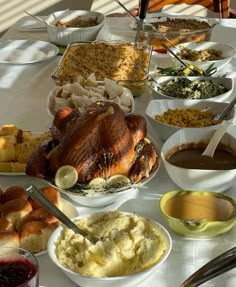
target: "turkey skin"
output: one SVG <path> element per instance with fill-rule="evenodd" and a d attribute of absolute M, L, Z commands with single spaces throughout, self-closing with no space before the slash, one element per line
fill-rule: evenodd
<path fill-rule="evenodd" d="M 126 116 L 116 103 L 100 102 L 94 103 L 82 114 L 70 108 L 66 108 L 60 109 L 56 114 L 51 129 L 52 140 L 41 144 L 37 150 L 33 153 L 26 166 L 26 174 L 32 176 L 43 178 L 49 177 L 53 177 L 59 168 L 64 165 L 70 165 L 76 168 L 78 175 L 78 182 L 83 184 L 88 182 L 97 177 L 101 177 L 107 179 L 116 174 L 121 174 L 129 177 L 131 181 L 136 183 L 142 180 L 143 177 L 148 177 L 150 172 L 158 163 L 158 156 L 154 145 L 146 139 L 147 127 L 145 118 L 140 115 L 131 114 Z"/>

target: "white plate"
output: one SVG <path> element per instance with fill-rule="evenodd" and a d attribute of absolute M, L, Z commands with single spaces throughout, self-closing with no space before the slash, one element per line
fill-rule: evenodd
<path fill-rule="evenodd" d="M 0 63 L 19 64 L 27 64 L 44 61 L 55 56 L 59 53 L 59 48 L 51 43 L 43 41 L 25 40 L 4 40 L 0 42 Z"/>
<path fill-rule="evenodd" d="M 65 199 L 63 198 L 61 198 L 61 200 L 63 204 L 63 210 L 62 210 L 65 214 L 66 215 L 71 219 L 77 217 L 79 215 L 78 211 L 74 205 Z M 47 250 L 42 251 L 34 254 L 37 256 L 39 256 L 47 253 Z"/>

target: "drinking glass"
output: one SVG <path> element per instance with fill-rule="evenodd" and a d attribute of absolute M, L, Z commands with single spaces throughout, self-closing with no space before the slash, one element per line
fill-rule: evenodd
<path fill-rule="evenodd" d="M 0 286 L 3 287 L 39 287 L 39 266 L 36 257 L 30 252 L 26 250 L 21 248 L 12 247 L 0 247 Z"/>

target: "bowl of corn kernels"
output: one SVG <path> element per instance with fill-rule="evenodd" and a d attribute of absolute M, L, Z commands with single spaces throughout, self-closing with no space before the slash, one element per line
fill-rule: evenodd
<path fill-rule="evenodd" d="M 202 100 L 186 100 L 180 99 L 174 100 L 160 99 L 156 99 L 150 101 L 147 107 L 146 112 L 147 117 L 154 129 L 154 131 L 161 139 L 166 140 L 173 134 L 177 131 L 183 128 L 210 129 L 216 130 L 221 121 L 214 120 L 214 116 L 218 113 L 222 111 L 227 107 L 228 103 Z M 224 118 L 227 120 L 233 120 L 235 116 L 236 112 L 235 108 Z"/>

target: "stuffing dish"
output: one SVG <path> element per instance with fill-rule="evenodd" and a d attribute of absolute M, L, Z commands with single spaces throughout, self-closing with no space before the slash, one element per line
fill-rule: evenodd
<path fill-rule="evenodd" d="M 94 73 L 97 80 L 102 81 L 106 78 L 111 79 L 116 81 L 121 80 L 130 80 L 137 81 L 146 79 L 146 73 L 148 70 L 151 53 L 151 47 L 144 44 L 140 44 L 136 47 L 130 43 L 119 43 L 97 42 L 90 43 L 72 44 L 67 48 L 57 70 L 52 76 L 57 83 L 60 84 L 67 82 L 73 82 L 80 76 L 87 78 L 90 74 Z"/>
<path fill-rule="evenodd" d="M 176 31 L 179 32 L 186 32 L 199 30 L 208 29 L 211 27 L 208 22 L 204 21 L 200 21 L 195 19 L 188 19 L 176 18 L 172 19 L 167 17 L 167 19 L 163 21 L 157 22 L 152 22 L 152 25 L 157 29 L 163 33 L 172 32 Z"/>
<path fill-rule="evenodd" d="M 155 28 L 161 32 L 175 45 L 186 42 L 198 42 L 211 40 L 210 39 L 213 28 L 216 24 L 216 21 L 207 21 L 198 17 L 193 17 L 189 18 L 186 16 L 185 18 L 175 17 L 151 17 L 146 19 L 147 24 L 152 24 Z M 154 31 L 150 31 L 147 25 L 147 30 L 141 36 L 143 42 L 147 43 L 152 46 L 155 51 L 163 53 L 166 53 L 166 51 L 161 44 L 163 43 L 170 47 L 170 43 L 164 39 L 160 33 Z"/>
<path fill-rule="evenodd" d="M 70 27 L 90 27 L 98 25 L 98 22 L 97 17 L 91 17 L 88 19 L 84 19 L 84 17 L 79 16 L 69 21 L 66 21 L 60 20 L 55 23 L 56 28 L 57 27 L 61 27 L 65 28 Z"/>

